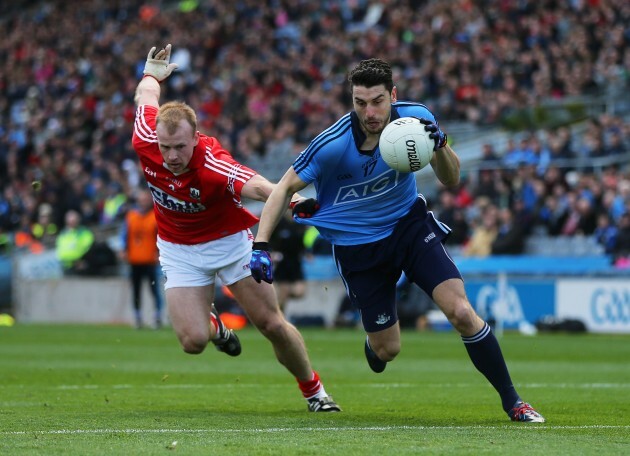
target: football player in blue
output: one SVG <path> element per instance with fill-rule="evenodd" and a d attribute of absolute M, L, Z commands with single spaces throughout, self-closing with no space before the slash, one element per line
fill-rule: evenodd
<path fill-rule="evenodd" d="M 368 59 L 361 62 L 348 74 L 354 109 L 316 137 L 298 157 L 274 189 L 263 209 L 250 264 L 252 275 L 257 281 L 273 282 L 273 273 L 268 242 L 293 194 L 311 184 L 315 186 L 317 198 L 300 201 L 293 209 L 296 222 L 312 225 L 333 245 L 334 258 L 349 297 L 361 313 L 362 322 L 367 335 L 364 350 L 370 368 L 379 374 L 398 355 L 401 345 L 395 298 L 397 282 L 403 272 L 432 298 L 458 332 L 475 367 L 485 376 L 500 395 L 503 409 L 513 421 L 541 423 L 545 419 L 518 395 L 514 387 L 498 342 L 489 325 L 477 315 L 467 298 L 461 274 L 443 246 L 450 230 L 429 211 L 424 197 L 417 192 L 415 174 L 395 172 L 380 158 L 379 137 L 386 125 L 397 118 L 411 116 L 420 118 L 435 143 L 434 154 L 430 164 L 439 181 L 446 186 L 458 185 L 460 177 L 460 165 L 458 157 L 448 144 L 446 135 L 440 128 L 434 115 L 422 104 L 398 100 L 390 65 L 381 59 Z"/>

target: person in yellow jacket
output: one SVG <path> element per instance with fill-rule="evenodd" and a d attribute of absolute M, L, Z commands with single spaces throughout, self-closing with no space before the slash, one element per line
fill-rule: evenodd
<path fill-rule="evenodd" d="M 137 207 L 130 209 L 126 215 L 121 234 L 123 248 L 120 253 L 121 259 L 130 265 L 130 278 L 132 287 L 133 309 L 136 328 L 143 328 L 141 305 L 141 295 L 143 279 L 148 279 L 155 304 L 155 327 L 159 328 L 162 324 L 162 316 L 163 302 L 160 287 L 160 271 L 157 244 L 157 225 L 153 209 L 153 201 L 150 191 L 142 189 L 137 196 Z"/>
<path fill-rule="evenodd" d="M 57 257 L 62 264 L 65 273 L 80 273 L 88 269 L 89 265 L 85 258 L 86 254 L 90 251 L 94 243 L 94 233 L 88 228 L 81 224 L 81 216 L 76 210 L 69 210 L 65 215 L 65 227 L 59 234 L 56 239 L 56 251 Z"/>

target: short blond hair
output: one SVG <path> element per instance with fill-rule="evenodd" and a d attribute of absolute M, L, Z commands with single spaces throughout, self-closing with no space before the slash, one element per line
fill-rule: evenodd
<path fill-rule="evenodd" d="M 161 123 L 164 124 L 169 134 L 174 134 L 180 124 L 181 120 L 184 120 L 189 123 L 192 128 L 193 134 L 197 131 L 197 121 L 196 114 L 192 108 L 185 103 L 176 101 L 171 101 L 160 106 L 156 120 L 156 125 Z"/>

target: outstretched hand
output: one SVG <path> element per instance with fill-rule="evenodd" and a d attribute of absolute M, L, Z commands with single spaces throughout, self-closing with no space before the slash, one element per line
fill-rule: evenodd
<path fill-rule="evenodd" d="M 178 65 L 174 63 L 170 63 L 171 51 L 171 44 L 167 44 L 166 47 L 156 52 L 156 48 L 155 46 L 151 48 L 147 56 L 147 60 L 142 74 L 155 78 L 159 82 L 161 82 L 168 78 L 173 71 L 178 68 Z"/>

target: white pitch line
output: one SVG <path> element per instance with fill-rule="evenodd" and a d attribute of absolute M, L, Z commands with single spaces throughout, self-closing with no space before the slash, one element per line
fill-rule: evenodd
<path fill-rule="evenodd" d="M 191 434 L 214 434 L 249 433 L 253 434 L 270 433 L 303 432 L 313 432 L 317 431 L 330 432 L 362 431 L 371 432 L 382 432 L 408 430 L 412 431 L 441 430 L 469 430 L 473 429 L 480 430 L 517 430 L 534 431 L 559 430 L 614 429 L 630 429 L 630 425 L 591 425 L 569 426 L 529 425 L 520 426 L 516 425 L 492 426 L 470 425 L 472 426 L 400 426 L 366 427 L 297 427 L 238 429 L 94 429 L 90 430 L 86 429 L 68 430 L 69 429 L 30 431 L 0 431 L 0 435 L 93 435 L 117 433 L 122 434 L 164 434 L 168 433 Z"/>
<path fill-rule="evenodd" d="M 127 384 L 101 385 L 63 385 L 49 386 L 50 389 L 71 390 L 94 389 L 104 388 L 119 389 L 149 388 L 170 389 L 198 389 L 224 387 L 245 388 L 250 387 L 258 388 L 261 386 L 256 383 L 247 383 L 235 382 L 233 383 L 215 383 L 193 384 L 170 384 L 166 383 L 137 385 Z M 531 383 L 529 384 L 517 384 L 518 387 L 529 388 L 533 389 L 537 388 L 554 389 L 568 389 L 572 388 L 579 389 L 626 389 L 630 388 L 630 383 Z M 370 384 L 349 384 L 345 385 L 355 388 L 417 388 L 420 384 L 408 383 L 372 383 Z M 477 383 L 440 383 L 436 384 L 421 384 L 422 388 L 469 388 L 480 385 Z M 279 384 L 275 385 L 267 385 L 270 387 L 286 388 L 285 384 Z M 1 389 L 6 387 L 0 386 Z"/>

